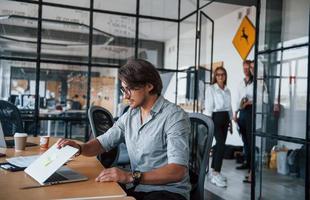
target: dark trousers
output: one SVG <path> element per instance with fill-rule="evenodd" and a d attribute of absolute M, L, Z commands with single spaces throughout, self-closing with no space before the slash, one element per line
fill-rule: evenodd
<path fill-rule="evenodd" d="M 166 191 L 162 191 L 144 192 L 135 192 L 134 189 L 128 189 L 126 190 L 127 196 L 132 196 L 137 200 L 158 200 L 162 199 L 167 200 L 185 200 L 187 199 L 183 196 L 179 194 Z"/>
<path fill-rule="evenodd" d="M 213 157 L 212 161 L 211 166 L 216 172 L 220 172 L 221 171 L 224 154 L 228 128 L 230 121 L 229 113 L 227 112 L 215 112 L 212 114 L 212 118 L 214 123 L 214 135 L 216 142 L 215 147 L 213 153 Z"/>
<path fill-rule="evenodd" d="M 245 109 L 240 110 L 240 112 L 238 122 L 243 143 L 244 143 L 244 148 L 245 158 L 248 165 L 250 166 L 251 162 L 251 151 L 252 147 L 251 143 L 252 133 L 252 106 L 249 106 Z"/>

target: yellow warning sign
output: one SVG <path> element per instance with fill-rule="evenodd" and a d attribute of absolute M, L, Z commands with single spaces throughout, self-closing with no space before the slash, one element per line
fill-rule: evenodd
<path fill-rule="evenodd" d="M 233 39 L 233 44 L 237 50 L 243 60 L 245 60 L 250 52 L 255 42 L 255 28 L 254 26 L 247 16 L 245 16 L 241 23 L 235 36 Z"/>

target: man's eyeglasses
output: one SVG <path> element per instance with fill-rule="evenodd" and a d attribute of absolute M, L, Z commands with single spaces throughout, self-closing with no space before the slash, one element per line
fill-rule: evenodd
<path fill-rule="evenodd" d="M 131 96 L 132 91 L 135 90 L 139 90 L 140 88 L 135 87 L 137 88 L 133 88 L 125 87 L 121 86 L 120 89 L 123 96 L 125 95 L 130 96 Z"/>
<path fill-rule="evenodd" d="M 126 96 L 131 96 L 131 89 L 130 88 L 121 86 L 120 89 L 123 96 L 128 95 Z"/>

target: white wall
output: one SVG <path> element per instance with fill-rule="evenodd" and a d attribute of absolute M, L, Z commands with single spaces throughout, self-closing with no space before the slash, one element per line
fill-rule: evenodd
<path fill-rule="evenodd" d="M 238 84 L 242 81 L 243 77 L 242 66 L 242 60 L 237 51 L 234 47 L 232 43 L 233 38 L 244 16 L 245 16 L 247 7 L 243 7 L 245 8 L 238 9 L 219 18 L 215 19 L 214 23 L 215 27 L 214 36 L 214 55 L 213 60 L 214 62 L 223 61 L 228 74 L 228 87 L 230 88 L 232 96 L 232 104 L 235 105 L 237 101 L 235 101 L 238 88 Z M 194 43 L 195 29 L 191 29 L 183 32 L 180 36 L 181 39 L 180 44 L 180 55 L 179 66 L 187 68 L 189 66 L 194 62 L 194 48 L 190 48 Z M 185 101 L 186 79 L 180 80 L 178 88 L 179 88 L 178 93 L 180 97 L 178 99 L 178 103 L 184 103 Z M 241 139 L 234 126 L 234 134 L 228 136 L 226 144 L 242 145 Z M 166 42 L 166 49 L 170 48 L 177 50 L 174 48 L 176 37 Z M 255 9 L 256 8 L 252 7 L 249 17 L 253 24 L 255 24 Z M 169 58 L 169 52 L 165 51 L 165 64 L 175 61 Z M 168 87 L 167 91 L 175 87 L 175 76 L 174 76 Z M 249 60 L 254 58 L 254 47 L 248 56 Z M 164 96 L 169 97 L 167 98 L 172 99 L 172 93 L 167 92 Z M 238 19 L 239 12 L 243 13 L 242 14 L 242 18 Z M 207 61 L 209 56 L 205 54 L 206 59 Z M 184 74 L 180 74 L 180 76 L 184 76 Z"/>
<path fill-rule="evenodd" d="M 244 16 L 246 15 L 247 7 L 243 7 L 233 11 L 219 18 L 215 19 L 214 46 L 214 55 L 213 62 L 223 61 L 228 73 L 228 86 L 231 90 L 233 107 L 237 106 L 236 97 L 238 89 L 238 85 L 242 80 L 243 76 L 242 67 L 242 60 L 232 43 L 233 38 Z M 283 12 L 282 39 L 285 46 L 287 46 L 308 41 L 307 32 L 309 21 L 308 15 L 309 5 L 308 0 L 299 0 L 293 3 L 289 0 L 285 0 L 283 4 Z M 287 102 L 281 98 L 281 102 L 285 108 L 285 114 L 280 118 L 279 129 L 280 134 L 290 136 L 304 138 L 305 133 L 304 128 L 305 121 L 302 116 L 305 114 L 299 110 L 303 110 L 306 96 L 306 89 L 300 80 L 296 85 L 297 92 L 293 102 Z M 193 63 L 194 53 L 192 46 L 194 43 L 194 35 L 195 31 L 192 27 L 188 26 L 188 30 L 183 31 L 180 36 L 180 58 L 179 63 L 182 68 L 186 68 Z M 291 59 L 297 59 L 295 57 L 307 55 L 306 49 L 294 51 L 286 52 L 283 58 L 284 60 Z M 242 141 L 234 127 L 234 134 L 227 137 L 227 144 L 242 145 Z M 179 97 L 178 102 L 184 103 L 185 97 L 186 81 L 184 79 L 179 82 Z M 305 59 L 299 59 L 298 64 L 294 62 L 299 72 L 296 76 L 303 76 L 307 71 Z M 261 18 L 261 25 L 262 31 L 260 34 L 260 40 L 264 42 L 265 30 L 265 13 L 263 10 Z M 209 57 L 210 51 L 204 44 L 204 48 L 201 52 L 205 54 L 202 62 L 209 62 Z M 253 24 L 255 24 L 255 7 L 251 7 L 249 17 Z M 176 43 L 176 37 L 166 42 L 168 48 L 172 49 Z M 282 89 L 284 99 L 293 99 L 285 97 L 289 92 L 290 84 Z M 169 52 L 166 52 L 165 63 L 174 62 L 169 56 Z M 202 36 L 203 40 L 210 40 L 210 33 L 201 32 L 207 34 Z M 247 58 L 254 59 L 254 47 Z M 170 84 L 170 88 L 174 87 L 175 83 L 175 77 Z M 301 115 L 301 117 L 293 117 L 296 121 L 289 118 L 295 115 Z M 298 132 L 296 128 L 299 126 L 303 127 Z M 299 106 L 293 106 L 294 102 L 298 102 Z M 242 17 L 238 19 L 240 12 Z M 288 147 L 294 148 L 292 145 Z"/>
<path fill-rule="evenodd" d="M 242 60 L 240 56 L 235 48 L 232 43 L 233 38 L 237 31 L 243 18 L 246 14 L 246 7 L 237 10 L 222 17 L 216 20 L 215 19 L 214 46 L 214 62 L 223 61 L 228 74 L 228 79 L 227 86 L 231 91 L 233 108 L 235 108 L 237 104 L 236 99 L 237 98 L 238 86 L 244 77 L 242 69 Z M 229 134 L 227 140 L 227 144 L 239 145 L 243 144 L 240 137 L 235 128 L 237 126 L 234 126 L 233 136 Z M 255 8 L 251 6 L 251 11 L 249 17 L 253 24 L 255 24 Z M 254 46 L 248 57 L 248 59 L 254 59 Z M 239 12 L 243 13 L 241 19 L 238 19 Z"/>

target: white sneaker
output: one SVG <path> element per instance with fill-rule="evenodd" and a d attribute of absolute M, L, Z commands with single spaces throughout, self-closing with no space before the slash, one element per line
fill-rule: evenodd
<path fill-rule="evenodd" d="M 213 172 L 211 171 L 209 172 L 208 173 L 208 179 L 210 179 L 211 180 L 213 176 Z"/>
<path fill-rule="evenodd" d="M 218 175 L 216 176 L 220 176 L 218 178 L 222 181 L 227 181 L 227 177 L 220 173 L 209 172 L 208 174 L 208 178 L 211 179 L 213 178 L 211 177 Z"/>
<path fill-rule="evenodd" d="M 223 175 L 220 173 L 219 176 L 219 178 L 223 181 L 227 182 L 227 177 Z"/>
<path fill-rule="evenodd" d="M 225 181 L 221 180 L 220 175 L 213 175 L 211 181 L 211 183 L 219 187 L 227 187 L 227 183 Z"/>

